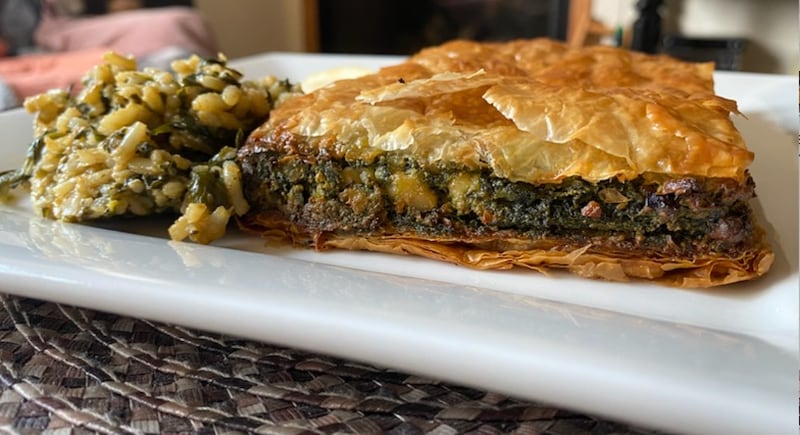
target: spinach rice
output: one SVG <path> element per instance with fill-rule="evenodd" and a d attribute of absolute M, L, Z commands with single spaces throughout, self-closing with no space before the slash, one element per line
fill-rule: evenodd
<path fill-rule="evenodd" d="M 136 59 L 111 52 L 83 77 L 80 91 L 75 93 L 68 89 L 55 89 L 26 99 L 24 107 L 35 115 L 33 140 L 22 168 L 0 174 L 0 196 L 11 187 L 29 187 L 35 213 L 53 219 L 76 222 L 120 216 L 139 216 L 164 213 L 182 214 L 168 230 L 172 239 L 208 243 L 222 236 L 231 215 L 243 215 L 250 208 L 242 193 L 240 171 L 235 161 L 235 151 L 250 131 L 264 121 L 271 110 L 287 98 L 300 93 L 299 87 L 273 76 L 244 81 L 241 73 L 229 67 L 225 58 L 205 59 L 196 56 L 172 62 L 171 72 L 152 68 L 137 69 Z"/>

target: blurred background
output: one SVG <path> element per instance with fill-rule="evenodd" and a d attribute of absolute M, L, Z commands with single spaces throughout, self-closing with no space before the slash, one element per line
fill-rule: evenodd
<path fill-rule="evenodd" d="M 136 56 L 140 65 L 167 67 L 170 61 L 194 53 L 211 57 L 220 52 L 233 59 L 273 51 L 410 55 L 421 48 L 456 38 L 492 40 L 545 36 L 564 40 L 573 45 L 604 44 L 617 45 L 654 53 L 667 53 L 687 60 L 716 62 L 717 69 L 797 75 L 799 67 L 798 0 L 409 0 L 397 1 L 351 0 L 0 0 L 0 109 L 15 107 L 26 97 L 55 87 L 79 85 L 79 79 L 109 49 Z"/>
<path fill-rule="evenodd" d="M 605 28 L 610 37 L 621 29 L 623 42 L 629 46 L 638 12 L 637 0 L 429 0 L 382 1 L 363 0 L 194 0 L 209 22 L 222 49 L 232 57 L 242 56 L 272 50 L 409 54 L 423 45 L 435 44 L 454 36 L 488 39 L 548 35 L 554 31 L 553 18 L 568 19 L 562 9 L 571 3 L 588 9 L 594 30 Z M 712 60 L 720 51 L 737 54 L 739 58 L 733 69 L 752 72 L 798 74 L 798 0 L 664 0 L 660 10 L 663 38 L 675 41 L 677 36 L 688 40 L 687 44 L 697 50 L 683 50 L 684 54 Z M 600 39 L 595 33 L 588 41 L 594 43 Z"/>

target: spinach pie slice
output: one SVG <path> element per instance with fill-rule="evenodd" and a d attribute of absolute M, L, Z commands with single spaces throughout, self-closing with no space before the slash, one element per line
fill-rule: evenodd
<path fill-rule="evenodd" d="M 729 117 L 737 112 L 736 102 L 714 95 L 711 63 L 696 64 L 601 46 L 573 49 L 547 38 L 496 43 L 455 41 L 422 50 L 404 62 L 358 78 L 339 81 L 284 103 L 251 135 L 238 154 L 244 191 L 252 210 L 239 221 L 243 227 L 271 239 L 279 238 L 320 250 L 342 248 L 417 255 L 482 269 L 505 269 L 517 266 L 543 271 L 559 267 L 585 277 L 622 281 L 641 278 L 679 287 L 709 287 L 756 278 L 768 271 L 774 257 L 749 205 L 756 188 L 747 170 L 753 156 Z"/>

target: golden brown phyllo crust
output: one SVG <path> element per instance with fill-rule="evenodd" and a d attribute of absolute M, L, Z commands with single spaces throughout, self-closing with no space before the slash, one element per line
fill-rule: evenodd
<path fill-rule="evenodd" d="M 684 287 L 708 287 L 755 278 L 768 271 L 773 258 L 748 204 L 755 193 L 747 168 L 753 157 L 729 117 L 737 112 L 735 102 L 714 95 L 711 64 L 694 64 L 607 47 L 571 49 L 558 42 L 538 39 L 496 43 L 457 41 L 424 50 L 402 63 L 361 78 L 340 81 L 284 103 L 252 134 L 239 154 L 245 191 L 253 210 L 241 222 L 245 228 L 319 249 L 344 248 L 419 255 L 482 269 L 502 269 L 520 266 L 541 270 L 560 267 L 587 277 L 624 281 L 636 277 Z"/>

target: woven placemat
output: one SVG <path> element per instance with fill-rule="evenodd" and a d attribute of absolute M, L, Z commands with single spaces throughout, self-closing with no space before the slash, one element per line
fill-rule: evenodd
<path fill-rule="evenodd" d="M 484 434 L 507 433 L 534 434 L 647 434 L 651 432 L 510 398 L 500 394 L 462 387 L 344 360 L 243 339 L 31 299 L 0 295 L 0 389 L 0 429 L 14 433 L 271 433 L 288 434 L 343 433 L 446 434 L 465 433 Z"/>

